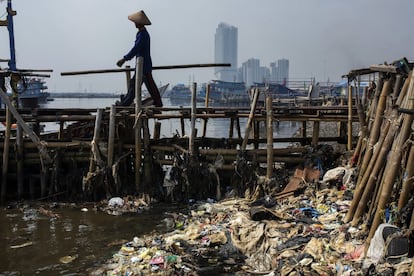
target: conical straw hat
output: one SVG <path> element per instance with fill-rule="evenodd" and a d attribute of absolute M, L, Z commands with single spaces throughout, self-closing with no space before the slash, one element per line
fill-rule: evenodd
<path fill-rule="evenodd" d="M 135 13 L 128 16 L 128 19 L 135 23 L 143 25 L 151 25 L 151 23 L 147 16 L 146 15 L 143 10 L 140 11 Z"/>

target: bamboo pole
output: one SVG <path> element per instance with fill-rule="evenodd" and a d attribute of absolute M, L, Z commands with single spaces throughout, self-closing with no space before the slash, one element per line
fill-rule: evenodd
<path fill-rule="evenodd" d="M 209 97 L 211 86 L 210 84 L 207 84 L 206 88 L 205 103 L 205 108 L 208 108 L 209 106 Z M 206 133 L 207 129 L 208 118 L 205 118 L 203 122 L 203 126 L 202 137 L 206 137 Z"/>
<path fill-rule="evenodd" d="M 109 126 L 108 135 L 108 142 L 107 165 L 110 169 L 111 168 L 114 162 L 114 146 L 115 136 L 116 116 L 116 109 L 115 105 L 111 105 L 110 110 Z"/>
<path fill-rule="evenodd" d="M 348 88 L 348 121 L 347 132 L 348 136 L 347 143 L 347 147 L 348 151 L 352 151 L 352 142 L 353 144 L 352 137 L 352 131 L 353 133 L 352 126 L 352 103 L 353 99 L 352 98 L 352 86 L 349 85 Z"/>
<path fill-rule="evenodd" d="M 22 117 L 14 106 L 5 92 L 1 89 L 0 90 L 0 96 L 3 101 L 9 109 L 10 111 L 13 115 L 18 124 L 35 144 L 38 146 L 39 152 L 42 157 L 46 162 L 50 163 L 51 159 L 48 153 L 46 148 L 47 144 L 45 141 L 41 141 L 37 135 L 30 128 L 25 122 Z"/>
<path fill-rule="evenodd" d="M 385 109 L 387 96 L 390 94 L 392 86 L 392 81 L 393 80 L 389 79 L 384 82 L 383 88 L 378 101 L 378 105 L 376 107 L 375 115 L 373 121 L 372 127 L 370 130 L 370 135 L 369 139 L 364 156 L 363 162 L 362 162 L 358 178 L 358 182 L 365 172 L 367 166 L 372 156 L 373 147 L 377 143 L 381 128 L 383 120 L 383 116 Z"/>
<path fill-rule="evenodd" d="M 345 224 L 350 221 L 355 217 L 354 222 L 358 221 L 368 198 L 368 192 L 372 192 L 374 181 L 376 176 L 374 173 L 371 179 L 369 185 L 370 185 L 367 191 L 363 201 L 361 203 L 361 198 L 366 188 L 365 188 L 371 175 L 371 169 L 375 169 L 378 174 L 380 164 L 376 164 L 377 158 L 373 158 L 373 152 L 374 144 L 377 144 L 378 140 L 375 136 L 377 134 L 370 133 L 370 140 L 367 146 L 361 167 L 361 170 L 354 193 L 353 199 L 344 220 Z M 385 108 L 386 97 L 389 93 L 390 87 L 390 83 L 388 79 L 384 84 L 383 88 L 379 102 L 381 102 L 380 106 L 376 110 L 379 115 L 375 118 L 377 122 L 374 123 L 373 127 L 380 128 L 380 123 L 379 121 L 383 121 L 382 113 Z M 385 140 L 387 135 L 388 131 L 384 131 L 391 127 L 389 119 L 387 120 L 382 132 L 381 132 Z M 388 139 L 391 140 L 396 130 L 394 127 Z M 378 149 L 377 153 L 386 154 L 386 148 L 382 152 Z M 362 208 L 358 212 L 358 216 L 354 216 L 357 208 Z M 405 94 L 403 91 L 400 94 L 400 99 L 402 100 Z M 403 85 L 408 89 L 409 80 Z M 396 110 L 394 108 L 394 119 Z M 380 162 L 384 161 L 383 157 Z M 366 156 L 369 155 L 369 158 Z"/>
<path fill-rule="evenodd" d="M 194 143 L 196 132 L 195 125 L 197 109 L 196 108 L 196 95 L 197 83 L 193 83 L 192 87 L 191 106 L 191 131 L 189 141 L 189 152 L 190 156 L 193 156 L 195 153 L 195 143 Z"/>
<path fill-rule="evenodd" d="M 268 90 L 268 93 L 266 93 L 266 107 L 267 121 L 266 119 L 267 125 L 267 169 L 266 174 L 267 180 L 271 178 L 273 174 L 273 114 L 272 97 Z"/>
<path fill-rule="evenodd" d="M 306 121 L 302 121 L 301 136 L 302 138 L 306 138 L 307 136 L 307 123 Z M 304 144 L 305 143 L 302 143 L 302 147 Z"/>
<path fill-rule="evenodd" d="M 24 188 L 23 181 L 24 181 L 23 176 L 24 178 L 23 169 L 24 152 L 23 147 L 23 132 L 22 128 L 18 123 L 17 128 L 16 137 L 16 141 L 17 151 L 16 149 L 17 155 L 17 190 L 18 198 L 22 200 L 24 192 Z M 44 196 L 43 192 L 45 192 L 45 183 L 42 183 L 42 196 Z"/>
<path fill-rule="evenodd" d="M 10 110 L 6 107 L 6 127 L 4 141 L 3 155 L 2 176 L 1 200 L 2 204 L 4 201 L 6 196 L 7 190 L 7 183 L 8 185 L 7 177 L 9 165 L 9 152 L 10 146 L 11 126 L 12 118 Z"/>
<path fill-rule="evenodd" d="M 135 114 L 136 118 L 135 139 L 135 185 L 137 193 L 141 187 L 141 177 L 140 170 L 141 172 L 142 154 L 142 142 L 141 131 L 142 125 L 142 121 L 140 117 L 140 114 L 142 110 L 141 103 L 141 92 L 143 65 L 143 57 L 136 57 L 135 80 Z"/>
<path fill-rule="evenodd" d="M 410 194 L 413 189 L 412 189 L 414 182 L 414 147 L 411 140 L 411 149 L 410 149 L 407 163 L 404 175 L 404 179 L 398 203 L 398 210 L 400 211 L 404 208 L 408 201 L 408 198 Z M 412 216 L 413 222 L 414 224 L 414 216 Z M 414 227 L 414 225 L 410 225 L 410 228 Z"/>
<path fill-rule="evenodd" d="M 145 183 L 151 185 L 153 182 L 152 160 L 152 158 L 150 144 L 150 134 L 149 129 L 148 118 L 144 118 L 146 119 L 142 119 L 143 138 L 144 152 L 144 175 Z M 149 185 L 145 186 L 149 188 Z"/>
<path fill-rule="evenodd" d="M 96 167 L 96 163 L 101 160 L 98 144 L 99 144 L 100 136 L 101 123 L 103 115 L 103 109 L 97 109 L 97 114 L 95 124 L 94 133 L 93 138 L 91 142 L 91 157 L 89 167 L 89 173 L 93 173 L 95 171 Z"/>
<path fill-rule="evenodd" d="M 206 64 L 193 64 L 177 65 L 157 66 L 153 66 L 152 69 L 155 70 L 178 69 L 194 68 L 215 67 L 229 67 L 232 65 L 228 63 L 208 63 Z M 107 69 L 93 70 L 79 71 L 65 72 L 61 72 L 61 76 L 77 75 L 90 74 L 113 73 L 132 71 L 136 70 L 132 68 L 122 68 L 118 69 Z"/>
<path fill-rule="evenodd" d="M 154 125 L 154 140 L 156 140 L 160 139 L 161 127 L 161 122 L 155 122 Z"/>
<path fill-rule="evenodd" d="M 313 131 L 312 142 L 312 146 L 315 147 L 318 145 L 319 138 L 320 126 L 320 122 L 318 121 L 314 121 L 313 124 Z"/>
<path fill-rule="evenodd" d="M 391 195 L 392 190 L 396 175 L 400 166 L 402 155 L 402 148 L 404 144 L 408 138 L 411 132 L 411 128 L 413 120 L 413 116 L 409 114 L 401 114 L 403 122 L 402 121 L 401 129 L 398 134 L 392 146 L 389 157 L 389 160 L 385 169 L 386 173 L 385 175 L 383 188 L 381 191 L 378 206 L 374 216 L 373 222 L 371 226 L 367 241 L 369 243 L 375 232 L 378 226 L 381 222 L 381 213 L 385 210 L 386 206 L 389 202 Z M 405 107 L 408 109 L 414 109 L 414 75 L 411 70 L 411 79 L 409 88 L 405 103 Z"/>
<path fill-rule="evenodd" d="M 244 138 L 241 148 L 241 150 L 246 150 L 247 143 L 249 138 L 252 127 L 252 123 L 254 118 L 254 114 L 255 112 L 258 99 L 259 95 L 259 89 L 255 88 L 254 93 L 253 100 L 251 104 L 251 108 L 249 116 L 246 127 Z"/>

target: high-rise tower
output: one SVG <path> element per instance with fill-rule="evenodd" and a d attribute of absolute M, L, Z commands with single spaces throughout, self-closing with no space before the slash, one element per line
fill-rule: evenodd
<path fill-rule="evenodd" d="M 235 27 L 225 23 L 220 23 L 216 29 L 215 38 L 215 63 L 230 63 L 232 67 L 215 67 L 215 73 L 218 80 L 235 82 L 237 79 L 237 65 L 238 43 L 238 29 Z"/>

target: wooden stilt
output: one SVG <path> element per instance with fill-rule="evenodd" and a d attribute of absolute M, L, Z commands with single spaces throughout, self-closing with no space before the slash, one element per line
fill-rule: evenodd
<path fill-rule="evenodd" d="M 16 150 L 17 156 L 17 190 L 18 198 L 21 199 L 23 198 L 24 190 L 24 181 L 23 177 L 24 177 L 23 171 L 24 171 L 23 165 L 24 157 L 23 133 L 23 131 L 19 124 L 17 127 L 16 139 L 17 151 Z"/>
<path fill-rule="evenodd" d="M 141 135 L 142 121 L 140 115 L 142 111 L 141 88 L 142 81 L 143 63 L 143 58 L 139 56 L 136 60 L 135 77 L 135 114 L 136 122 L 134 131 L 135 133 L 135 183 L 136 191 L 139 192 L 141 185 L 141 175 L 140 170 L 141 172 L 142 154 L 142 139 Z"/>
<path fill-rule="evenodd" d="M 312 146 L 315 147 L 318 145 L 319 139 L 320 126 L 320 122 L 318 121 L 314 121 L 313 124 L 313 129 L 312 142 Z"/>
<path fill-rule="evenodd" d="M 242 150 L 246 150 L 246 148 L 250 134 L 252 127 L 253 120 L 259 95 L 259 89 L 255 88 L 254 93 L 253 100 L 251 104 L 251 108 L 249 116 L 247 123 L 244 137 L 243 142 L 241 148 Z"/>
<path fill-rule="evenodd" d="M 93 138 L 91 142 L 91 157 L 89 165 L 89 173 L 93 173 L 95 171 L 97 162 L 101 161 L 100 153 L 98 145 L 99 144 L 100 136 L 101 123 L 103 115 L 103 109 L 98 109 L 97 112 L 95 123 L 94 133 Z"/>
<path fill-rule="evenodd" d="M 116 116 L 116 110 L 115 105 L 110 106 L 109 122 L 108 141 L 108 148 L 107 165 L 110 169 L 111 168 L 114 162 L 114 150 L 115 136 Z"/>
<path fill-rule="evenodd" d="M 196 106 L 196 94 L 197 84 L 195 83 L 194 82 L 192 87 L 191 108 L 191 132 L 189 142 L 189 150 L 190 156 L 193 156 L 195 153 L 195 141 L 196 133 L 195 124 L 197 111 Z"/>
<path fill-rule="evenodd" d="M 12 117 L 9 108 L 6 108 L 6 127 L 4 141 L 3 155 L 2 178 L 1 197 L 1 201 L 3 204 L 6 196 L 8 182 L 7 180 L 9 164 L 9 151 L 10 145 L 11 127 Z"/>
<path fill-rule="evenodd" d="M 161 122 L 155 122 L 154 127 L 154 140 L 156 140 L 160 139 L 161 127 Z"/>
<path fill-rule="evenodd" d="M 307 123 L 306 121 L 302 121 L 301 136 L 302 138 L 306 138 L 307 136 Z M 304 143 L 302 143 L 302 146 L 304 146 Z"/>
<path fill-rule="evenodd" d="M 234 119 L 231 115 L 230 120 L 229 133 L 228 137 L 231 138 L 233 138 L 234 124 Z"/>
<path fill-rule="evenodd" d="M 143 119 L 142 120 L 143 137 L 144 155 L 144 176 L 146 187 L 150 189 L 151 188 L 153 187 L 153 179 L 152 160 L 152 156 L 150 146 L 150 136 L 148 120 L 147 118 Z M 150 191 L 146 189 L 147 192 Z"/>
<path fill-rule="evenodd" d="M 347 150 L 350 151 L 352 150 L 353 146 L 353 137 L 352 132 L 353 134 L 352 124 L 353 120 L 352 119 L 352 113 L 353 108 L 352 107 L 353 103 L 352 86 L 349 86 L 348 89 L 348 117 L 347 132 L 348 136 L 347 141 Z"/>
<path fill-rule="evenodd" d="M 267 127 L 266 131 L 267 135 L 267 168 L 266 175 L 267 179 L 270 179 L 273 175 L 273 114 L 272 97 L 269 92 L 268 94 L 267 92 L 266 99 L 266 123 Z"/>
<path fill-rule="evenodd" d="M 207 84 L 206 88 L 205 103 L 205 107 L 208 108 L 209 106 L 209 97 L 211 86 L 210 84 Z M 203 122 L 203 124 L 202 137 L 206 137 L 206 133 L 207 129 L 208 118 L 205 118 Z"/>

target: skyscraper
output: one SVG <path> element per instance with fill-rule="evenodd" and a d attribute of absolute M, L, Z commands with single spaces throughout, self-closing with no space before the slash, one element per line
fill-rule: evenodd
<path fill-rule="evenodd" d="M 238 44 L 238 29 L 235 27 L 225 23 L 220 23 L 216 29 L 215 38 L 215 63 L 230 63 L 232 67 L 215 67 L 215 73 L 218 80 L 235 82 L 237 79 L 237 66 Z"/>

